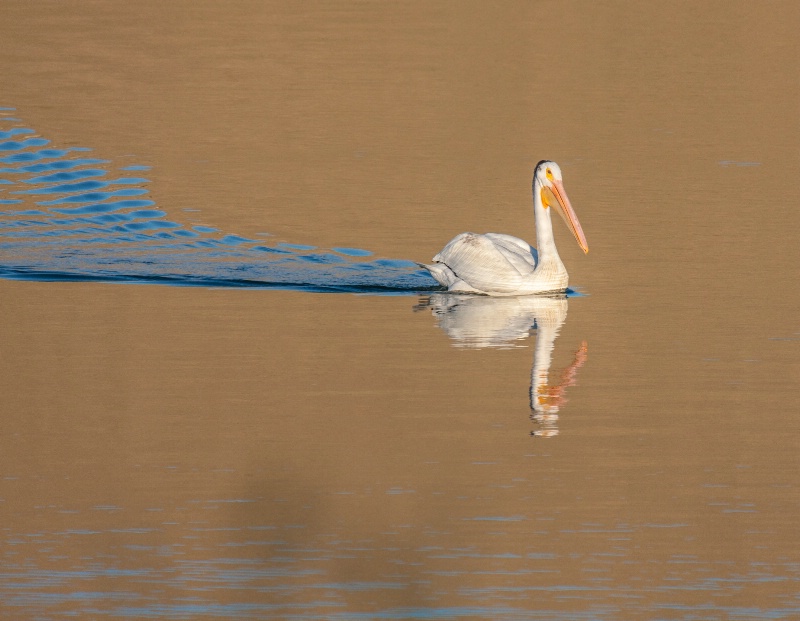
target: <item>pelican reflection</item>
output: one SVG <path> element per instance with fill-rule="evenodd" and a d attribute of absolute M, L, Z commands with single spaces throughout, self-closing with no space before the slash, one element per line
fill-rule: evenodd
<path fill-rule="evenodd" d="M 574 354 L 573 360 L 561 373 L 553 373 L 554 381 L 550 382 L 550 369 L 555 341 L 567 317 L 568 301 L 566 295 L 542 296 L 524 296 L 503 298 L 449 293 L 435 293 L 421 298 L 415 310 L 430 309 L 439 326 L 454 342 L 454 347 L 473 348 L 502 348 L 521 347 L 533 332 L 536 336 L 529 394 L 531 418 L 538 426 L 531 434 L 538 437 L 551 437 L 558 434 L 557 424 L 559 411 L 566 402 L 566 388 L 575 384 L 577 373 L 588 358 L 588 344 L 584 341 Z"/>

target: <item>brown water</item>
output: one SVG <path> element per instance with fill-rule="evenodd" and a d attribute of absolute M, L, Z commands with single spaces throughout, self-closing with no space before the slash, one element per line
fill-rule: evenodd
<path fill-rule="evenodd" d="M 2 102 L 10 127 L 31 128 L 53 148 L 85 147 L 109 169 L 145 164 L 149 198 L 180 231 L 199 225 L 268 243 L 371 250 L 374 256 L 426 261 L 457 231 L 499 231 L 534 239 L 529 178 L 538 159 L 557 160 L 592 250 L 587 257 L 557 222 L 558 248 L 581 298 L 527 302 L 456 298 L 413 289 L 422 277 L 397 263 L 385 268 L 413 283 L 391 295 L 319 294 L 282 266 L 286 290 L 110 284 L 96 266 L 85 283 L 69 245 L 47 245 L 74 224 L 42 225 L 37 216 L 14 215 L 42 204 L 15 175 L 5 187 L 0 236 L 0 267 L 16 280 L 0 280 L 0 420 L 0 609 L 7 618 L 568 619 L 800 619 L 800 398 L 800 339 L 797 232 L 800 221 L 800 4 L 743 2 L 434 4 L 206 2 L 70 3 L 9 1 L 3 4 Z M 137 256 L 137 281 L 147 281 L 147 257 L 176 256 L 139 237 L 120 246 L 122 258 Z M 211 259 L 199 249 L 180 265 L 190 277 Z M 336 288 L 336 270 L 320 275 L 317 289 Z M 238 267 L 251 251 L 219 260 Z M 28 246 L 10 246 L 31 230 Z"/>

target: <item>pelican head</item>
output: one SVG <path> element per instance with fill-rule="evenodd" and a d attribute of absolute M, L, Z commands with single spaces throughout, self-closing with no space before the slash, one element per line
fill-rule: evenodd
<path fill-rule="evenodd" d="M 553 205 L 575 237 L 578 243 L 585 253 L 588 253 L 588 244 L 577 217 L 572 207 L 563 185 L 560 167 L 555 162 L 547 160 L 541 160 L 535 168 L 533 184 L 534 199 L 539 199 L 545 210 Z"/>

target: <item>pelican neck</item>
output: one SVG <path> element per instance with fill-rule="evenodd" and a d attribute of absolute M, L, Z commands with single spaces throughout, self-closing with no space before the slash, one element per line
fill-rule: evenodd
<path fill-rule="evenodd" d="M 538 181 L 534 179 L 533 188 L 534 216 L 539 263 L 561 262 L 560 258 L 557 251 L 553 234 L 551 218 L 550 214 L 551 208 L 547 208 L 543 205 L 541 197 L 541 191 L 542 187 Z"/>

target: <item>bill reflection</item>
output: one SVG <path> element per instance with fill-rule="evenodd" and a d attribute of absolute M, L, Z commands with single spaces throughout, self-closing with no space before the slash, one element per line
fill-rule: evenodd
<path fill-rule="evenodd" d="M 574 353 L 573 360 L 563 371 L 553 373 L 552 384 L 550 370 L 556 339 L 567 317 L 568 301 L 566 295 L 550 296 L 525 296 L 501 298 L 484 296 L 435 293 L 421 298 L 415 310 L 430 309 L 438 325 L 453 341 L 453 346 L 464 348 L 508 348 L 525 346 L 531 335 L 536 334 L 529 392 L 530 417 L 536 426 L 531 435 L 537 437 L 552 437 L 558 434 L 559 412 L 566 403 L 566 388 L 575 384 L 578 371 L 588 359 L 588 345 L 585 340 Z"/>

